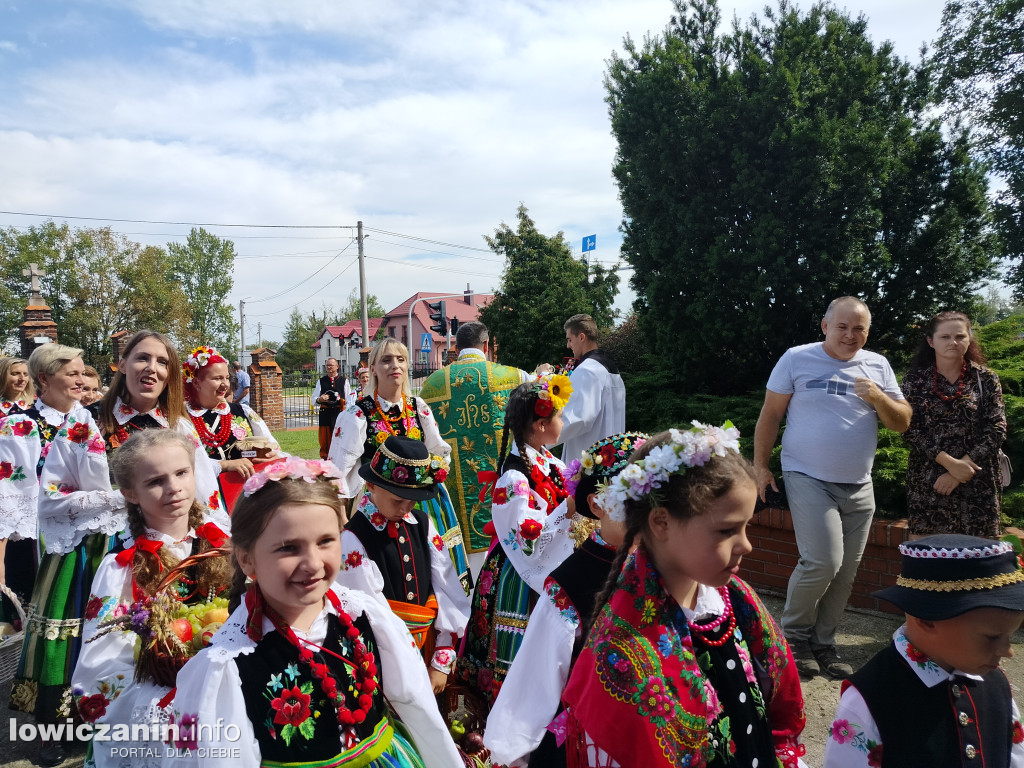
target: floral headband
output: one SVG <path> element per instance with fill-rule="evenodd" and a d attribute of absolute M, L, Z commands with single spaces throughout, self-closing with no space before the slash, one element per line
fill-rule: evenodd
<path fill-rule="evenodd" d="M 334 463 L 324 460 L 308 460 L 294 456 L 290 456 L 283 461 L 274 462 L 261 471 L 255 473 L 247 479 L 243 485 L 243 496 L 249 497 L 262 488 L 268 482 L 272 481 L 276 482 L 284 479 L 303 480 L 309 483 L 315 483 L 320 477 L 332 483 L 338 490 L 343 490 L 342 481 L 342 472 Z"/>
<path fill-rule="evenodd" d="M 609 517 L 619 522 L 625 521 L 625 503 L 627 499 L 640 500 L 648 498 L 654 507 L 660 503 L 655 491 L 663 486 L 673 474 L 680 474 L 687 468 L 705 465 L 713 456 L 725 457 L 729 451 L 739 453 L 739 431 L 727 420 L 720 428 L 693 421 L 690 430 L 670 429 L 671 442 L 654 447 L 643 459 L 630 463 L 617 475 L 608 481 L 602 492 L 605 508 L 609 510 Z"/>
<path fill-rule="evenodd" d="M 566 490 L 573 496 L 583 477 L 593 475 L 596 471 L 598 475 L 609 477 L 621 471 L 627 464 L 632 452 L 649 440 L 649 435 L 639 432 L 626 432 L 603 439 L 581 452 L 581 457 L 570 462 L 564 473 Z"/>
<path fill-rule="evenodd" d="M 568 377 L 560 374 L 554 374 L 540 377 L 532 383 L 529 392 L 537 398 L 534 403 L 534 413 L 541 418 L 550 417 L 553 412 L 564 408 L 573 391 L 572 386 Z"/>
<path fill-rule="evenodd" d="M 384 445 L 380 445 L 370 463 L 371 472 L 380 479 L 401 486 L 412 488 L 422 488 L 443 483 L 447 476 L 447 460 L 442 456 L 430 455 L 424 459 L 416 459 L 398 456 Z"/>
<path fill-rule="evenodd" d="M 204 346 L 200 346 L 192 350 L 187 358 L 182 364 L 183 372 L 186 382 L 190 382 L 194 380 L 200 369 L 215 363 L 227 363 L 227 360 L 219 354 L 217 350 L 211 347 Z"/>

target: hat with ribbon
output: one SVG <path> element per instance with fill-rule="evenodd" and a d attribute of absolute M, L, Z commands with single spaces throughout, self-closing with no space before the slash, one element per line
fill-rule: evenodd
<path fill-rule="evenodd" d="M 399 497 L 415 501 L 427 500 L 436 496 L 439 487 L 447 476 L 447 458 L 430 454 L 423 442 L 406 437 L 390 436 L 377 449 L 373 457 L 361 466 L 358 473 L 367 483 L 382 487 Z"/>
<path fill-rule="evenodd" d="M 602 439 L 583 451 L 579 458 L 573 459 L 565 469 L 566 488 L 574 497 L 577 513 L 595 520 L 597 516 L 591 511 L 588 498 L 590 494 L 598 492 L 598 485 L 619 473 L 627 464 L 633 452 L 649 439 L 649 435 L 641 432 L 625 432 Z"/>
<path fill-rule="evenodd" d="M 917 618 L 934 621 L 950 619 L 977 608 L 991 607 L 1024 612 L 1024 575 L 1012 546 L 1007 542 L 962 535 L 942 534 L 926 537 L 901 544 L 899 548 L 902 556 L 901 571 L 896 584 L 876 592 L 875 596 L 895 605 L 906 613 Z"/>

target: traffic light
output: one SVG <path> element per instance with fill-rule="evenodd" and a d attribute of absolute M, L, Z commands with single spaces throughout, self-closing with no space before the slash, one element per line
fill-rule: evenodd
<path fill-rule="evenodd" d="M 459 320 L 456 318 L 451 318 L 450 323 L 451 335 L 454 336 L 457 334 L 459 326 Z"/>
<path fill-rule="evenodd" d="M 446 315 L 446 304 L 444 300 L 427 304 L 429 312 L 429 318 L 435 323 L 429 327 L 431 331 L 441 336 L 446 336 L 448 331 L 448 323 Z"/>

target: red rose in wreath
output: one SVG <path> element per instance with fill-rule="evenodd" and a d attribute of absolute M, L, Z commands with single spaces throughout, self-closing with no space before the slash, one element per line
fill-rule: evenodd
<path fill-rule="evenodd" d="M 520 533 L 523 539 L 531 541 L 538 538 L 543 528 L 541 523 L 532 519 L 527 519 L 520 525 Z"/>
<path fill-rule="evenodd" d="M 288 689 L 282 690 L 281 695 L 271 701 L 272 706 L 276 713 L 273 722 L 279 725 L 292 725 L 297 727 L 310 717 L 309 703 L 311 699 L 310 695 L 302 693 L 298 686 Z"/>
<path fill-rule="evenodd" d="M 443 468 L 439 468 L 435 473 L 435 479 L 438 484 L 443 483 L 446 479 L 448 474 L 447 470 Z"/>
<path fill-rule="evenodd" d="M 98 693 L 91 696 L 81 698 L 78 702 L 78 708 L 82 719 L 86 722 L 95 722 L 97 719 L 105 714 L 107 705 L 111 702 L 102 694 Z"/>
<path fill-rule="evenodd" d="M 538 399 L 535 402 L 534 407 L 534 411 L 537 416 L 541 418 L 545 418 L 550 417 L 554 409 L 553 401 L 549 400 Z"/>
<path fill-rule="evenodd" d="M 598 453 L 601 457 L 603 466 L 609 467 L 615 463 L 617 452 L 615 446 L 611 444 L 608 444 L 599 449 Z"/>
<path fill-rule="evenodd" d="M 87 424 L 83 423 L 77 423 L 68 428 L 68 438 L 71 442 L 80 444 L 87 441 L 89 436 L 89 429 Z"/>

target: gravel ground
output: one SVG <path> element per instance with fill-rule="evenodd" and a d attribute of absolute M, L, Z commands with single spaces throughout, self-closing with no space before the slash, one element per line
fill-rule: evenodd
<path fill-rule="evenodd" d="M 841 656 L 856 668 L 864 663 L 887 643 L 893 632 L 901 622 L 898 617 L 886 614 L 850 610 L 845 614 L 838 639 L 838 649 Z M 829 728 L 839 700 L 840 682 L 820 676 L 802 683 L 808 724 L 802 737 L 807 750 L 805 761 L 811 768 L 821 767 Z M 32 721 L 27 715 L 7 710 L 6 722 L 0 723 L 0 768 L 30 768 L 37 753 L 36 745 L 10 741 L 10 722 L 12 716 L 19 723 Z M 1014 688 L 1016 701 L 1021 702 L 1019 692 L 1024 684 L 1024 634 L 1018 633 L 1014 638 L 1015 657 L 1004 661 L 1003 666 Z M 776 619 L 782 614 L 783 598 L 777 595 L 760 593 L 766 605 Z M 82 765 L 85 751 L 70 755 L 63 768 Z M 0 684 L 0 702 L 6 703 L 9 695 L 10 683 Z"/>

